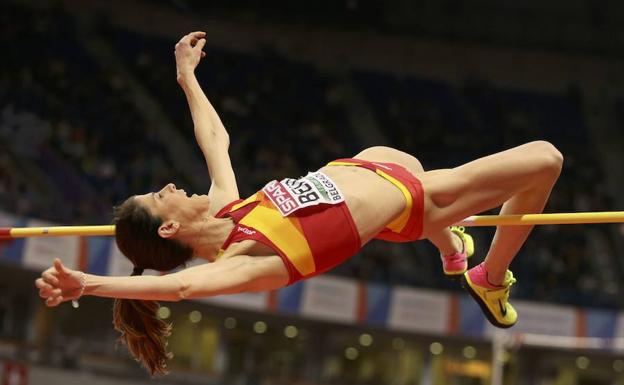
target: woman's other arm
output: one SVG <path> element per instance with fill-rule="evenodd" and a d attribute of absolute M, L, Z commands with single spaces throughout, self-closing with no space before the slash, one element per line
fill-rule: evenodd
<path fill-rule="evenodd" d="M 52 267 L 43 272 L 41 277 L 35 281 L 42 298 L 46 299 L 46 306 L 56 306 L 63 302 L 79 298 L 82 294 L 102 297 L 143 300 L 178 301 L 182 300 L 245 292 L 273 290 L 286 285 L 289 279 L 287 270 L 279 256 L 255 257 L 240 255 L 216 262 L 192 267 L 175 273 L 159 276 L 112 277 L 87 274 L 67 268 L 57 258 Z"/>

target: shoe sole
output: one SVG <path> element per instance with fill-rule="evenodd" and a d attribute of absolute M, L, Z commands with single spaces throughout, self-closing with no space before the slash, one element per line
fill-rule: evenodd
<path fill-rule="evenodd" d="M 461 275 L 461 283 L 462 287 L 466 290 L 477 303 L 488 320 L 491 324 L 499 328 L 508 329 L 515 325 L 515 323 L 511 324 L 503 324 L 499 322 L 489 309 L 487 305 L 476 292 L 472 289 L 470 285 L 467 281 L 465 275 Z"/>
<path fill-rule="evenodd" d="M 465 271 L 463 272 L 447 272 L 445 271 L 444 273 L 447 278 L 448 279 L 454 282 L 460 283 L 461 278 L 462 278 Z"/>

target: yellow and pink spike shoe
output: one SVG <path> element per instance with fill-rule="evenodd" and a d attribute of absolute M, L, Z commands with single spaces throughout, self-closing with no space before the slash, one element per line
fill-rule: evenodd
<path fill-rule="evenodd" d="M 451 277 L 458 277 L 466 272 L 468 267 L 467 258 L 471 257 L 474 253 L 474 243 L 473 239 L 469 234 L 465 233 L 465 228 L 461 226 L 453 226 L 449 229 L 461 239 L 463 246 L 462 251 L 448 256 L 441 256 L 444 274 Z"/>
<path fill-rule="evenodd" d="M 518 316 L 516 311 L 509 301 L 510 288 L 516 281 L 511 271 L 507 270 L 500 286 L 493 285 L 488 281 L 485 266 L 481 263 L 465 273 L 462 278 L 462 285 L 474 299 L 481 308 L 484 314 L 491 324 L 500 328 L 507 328 L 511 327 L 517 322 Z"/>

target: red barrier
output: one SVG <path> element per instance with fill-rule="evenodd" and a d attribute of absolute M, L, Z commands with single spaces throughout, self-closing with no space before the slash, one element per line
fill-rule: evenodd
<path fill-rule="evenodd" d="M 11 235 L 10 234 L 11 228 L 0 228 L 0 240 L 5 239 L 12 239 Z"/>
<path fill-rule="evenodd" d="M 23 363 L 12 361 L 6 361 L 4 364 L 4 372 L 2 376 L 2 385 L 28 385 L 28 366 Z"/>

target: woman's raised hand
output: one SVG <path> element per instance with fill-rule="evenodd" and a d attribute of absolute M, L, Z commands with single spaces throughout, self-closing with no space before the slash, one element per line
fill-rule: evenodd
<path fill-rule="evenodd" d="M 65 267 L 57 257 L 54 261 L 53 266 L 44 271 L 39 278 L 35 281 L 35 285 L 39 290 L 40 297 L 44 299 L 47 306 L 52 307 L 59 305 L 60 303 L 79 298 L 83 294 L 84 286 L 83 277 L 84 273 Z"/>
<path fill-rule="evenodd" d="M 177 79 L 180 80 L 184 76 L 193 73 L 201 58 L 207 55 L 202 50 L 205 45 L 206 41 L 205 37 L 206 33 L 201 31 L 196 31 L 188 34 L 181 38 L 181 39 L 175 46 L 175 53 L 177 72 Z"/>

